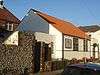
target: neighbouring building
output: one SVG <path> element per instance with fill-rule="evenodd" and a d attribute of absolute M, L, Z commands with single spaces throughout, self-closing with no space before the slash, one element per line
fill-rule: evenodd
<path fill-rule="evenodd" d="M 80 26 L 79 28 L 84 31 L 90 36 L 91 42 L 91 57 L 95 56 L 93 57 L 98 58 L 100 57 L 100 48 L 99 50 L 100 46 L 100 26 L 98 25 L 92 25 L 90 26 Z M 96 45 L 95 50 L 94 52 L 93 48 L 93 45 Z"/>
<path fill-rule="evenodd" d="M 5 7 L 4 8 L 3 0 L 0 0 L 0 31 L 5 30 L 10 31 L 14 31 L 19 24 L 20 22 L 20 20 L 16 17 Z"/>
<path fill-rule="evenodd" d="M 20 22 L 20 20 L 15 16 L 5 7 L 4 8 L 4 4 L 3 0 L 0 0 L 0 39 L 2 40 L 2 44 L 6 38 L 7 39 L 10 35 L 10 33 L 11 35 L 14 30 L 15 32 L 15 30 L 19 24 Z M 16 38 L 17 37 L 19 36 L 15 36 L 15 35 L 14 33 L 13 38 L 10 38 L 9 41 L 12 39 Z M 16 41 L 18 39 L 14 40 Z M 13 43 L 15 43 L 14 41 Z"/>
<path fill-rule="evenodd" d="M 40 32 L 44 34 L 49 34 L 51 36 L 52 40 L 51 43 L 52 41 L 52 59 L 70 59 L 74 58 L 81 59 L 84 57 L 90 58 L 90 41 L 87 34 L 85 34 L 85 32 L 81 30 L 77 27 L 71 23 L 69 22 L 64 21 L 54 17 L 48 15 L 39 11 L 32 9 L 25 15 L 25 16 L 22 20 L 17 29 L 19 31 L 27 31 Z M 46 37 L 43 36 L 39 38 L 43 39 Z M 47 41 L 50 39 L 48 38 L 49 39 L 45 41 Z"/>

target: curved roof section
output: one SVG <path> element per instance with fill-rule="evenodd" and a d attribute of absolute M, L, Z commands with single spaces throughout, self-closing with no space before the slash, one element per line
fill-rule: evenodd
<path fill-rule="evenodd" d="M 87 36 L 84 31 L 81 30 L 77 27 L 72 24 L 72 23 L 64 21 L 54 17 L 48 15 L 39 11 L 37 11 L 33 9 L 32 10 L 38 14 L 36 15 L 38 15 L 44 19 L 49 23 L 51 24 L 57 29 L 61 32 L 66 35 L 75 36 L 81 38 L 86 38 Z"/>
<path fill-rule="evenodd" d="M 16 17 L 8 10 L 4 7 L 5 8 L 0 8 L 0 20 L 3 21 L 1 22 L 6 21 L 18 24 L 20 23 L 20 20 Z"/>
<path fill-rule="evenodd" d="M 98 25 L 93 25 L 89 26 L 80 26 L 79 28 L 84 31 L 87 32 L 95 32 L 99 30 L 100 30 L 100 26 Z"/>

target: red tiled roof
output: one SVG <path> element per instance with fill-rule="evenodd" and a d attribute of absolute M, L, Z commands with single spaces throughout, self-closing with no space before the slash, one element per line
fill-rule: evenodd
<path fill-rule="evenodd" d="M 20 20 L 16 17 L 4 7 L 2 10 L 0 7 L 0 20 L 3 21 L 1 22 L 6 21 L 18 24 L 20 23 Z"/>
<path fill-rule="evenodd" d="M 88 36 L 84 33 L 86 32 L 84 32 L 77 27 L 72 24 L 72 23 L 61 20 L 54 17 L 48 15 L 44 13 L 37 11 L 33 9 L 33 11 L 37 12 L 37 14 L 48 22 L 50 23 L 61 32 L 66 35 L 74 36 L 82 38 L 86 38 Z"/>

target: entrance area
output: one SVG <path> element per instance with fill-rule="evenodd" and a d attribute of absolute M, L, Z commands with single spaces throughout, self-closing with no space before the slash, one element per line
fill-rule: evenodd
<path fill-rule="evenodd" d="M 35 43 L 34 52 L 34 72 L 36 73 L 40 71 L 45 71 L 45 63 L 51 60 L 51 48 L 48 46 L 50 45 L 43 42 L 37 42 Z"/>

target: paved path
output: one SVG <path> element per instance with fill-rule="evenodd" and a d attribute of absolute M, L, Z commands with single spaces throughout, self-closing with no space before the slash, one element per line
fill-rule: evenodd
<path fill-rule="evenodd" d="M 37 73 L 32 75 L 55 75 L 59 74 L 64 70 L 56 70 L 58 71 L 47 72 Z"/>

